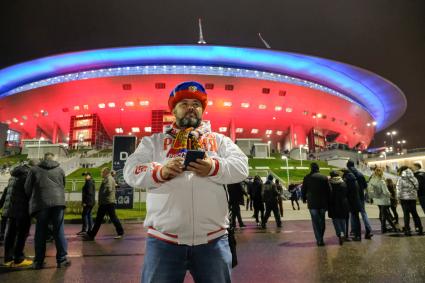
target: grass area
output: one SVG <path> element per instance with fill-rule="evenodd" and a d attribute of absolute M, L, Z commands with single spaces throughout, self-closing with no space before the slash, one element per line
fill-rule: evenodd
<path fill-rule="evenodd" d="M 27 160 L 27 154 L 21 154 L 17 155 L 14 155 L 5 157 L 1 157 L 0 160 L 0 166 L 7 164 L 12 165 L 17 163 L 21 161 Z"/>
<path fill-rule="evenodd" d="M 92 178 L 97 179 L 101 179 L 101 170 L 103 167 L 107 167 L 111 168 L 112 166 L 112 161 L 107 163 L 101 165 L 101 166 L 93 168 L 80 168 L 68 175 L 66 178 L 69 179 L 84 180 L 84 176 L 81 175 L 85 172 L 90 172 L 92 176 Z"/>
<path fill-rule="evenodd" d="M 116 209 L 116 213 L 119 219 L 135 219 L 139 218 L 144 219 L 146 215 L 146 202 L 140 203 L 134 203 L 133 209 Z M 65 217 L 66 220 L 81 219 L 81 215 L 82 209 L 81 202 L 68 202 Z M 95 206 L 92 212 L 93 217 L 95 217 L 97 210 L 97 206 Z"/>

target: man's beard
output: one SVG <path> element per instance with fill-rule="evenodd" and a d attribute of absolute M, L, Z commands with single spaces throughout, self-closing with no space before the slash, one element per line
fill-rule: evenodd
<path fill-rule="evenodd" d="M 200 125 L 201 121 L 202 120 L 196 117 L 184 117 L 176 122 L 179 127 L 189 128 L 190 127 L 196 128 Z"/>

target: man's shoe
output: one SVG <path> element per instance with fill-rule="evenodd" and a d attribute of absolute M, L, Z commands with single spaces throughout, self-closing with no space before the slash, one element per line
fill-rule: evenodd
<path fill-rule="evenodd" d="M 339 236 L 338 239 L 339 237 L 339 245 L 341 245 L 342 246 L 344 241 L 344 237 Z"/>
<path fill-rule="evenodd" d="M 354 236 L 356 237 L 352 238 L 353 241 L 357 241 L 360 242 L 361 241 L 361 237 L 359 236 Z"/>
<path fill-rule="evenodd" d="M 366 239 L 371 239 L 373 236 L 373 234 L 371 233 L 366 233 L 365 238 Z"/>
<path fill-rule="evenodd" d="M 62 261 L 57 263 L 57 268 L 68 267 L 71 265 L 71 261 L 68 259 L 66 259 Z"/>
<path fill-rule="evenodd" d="M 325 246 L 325 245 L 324 241 L 319 241 L 318 243 L 317 241 L 317 246 Z"/>
<path fill-rule="evenodd" d="M 35 260 L 32 264 L 32 269 L 39 270 L 39 269 L 43 269 L 44 267 L 44 261 L 43 263 L 35 262 Z"/>
<path fill-rule="evenodd" d="M 123 235 L 118 235 L 113 238 L 115 239 L 122 239 L 123 237 Z"/>
<path fill-rule="evenodd" d="M 12 267 L 14 263 L 14 261 L 12 260 L 10 261 L 4 262 L 3 265 L 5 267 Z"/>
<path fill-rule="evenodd" d="M 241 228 L 247 227 L 245 226 L 247 225 L 243 224 L 238 226 Z"/>
<path fill-rule="evenodd" d="M 81 236 L 86 234 L 87 232 L 83 230 L 81 231 L 80 231 L 77 233 L 75 234 Z"/>
<path fill-rule="evenodd" d="M 91 236 L 87 234 L 86 234 L 82 236 L 82 240 L 85 241 L 94 241 L 94 237 Z"/>
<path fill-rule="evenodd" d="M 27 259 L 25 259 L 19 263 L 15 263 L 14 262 L 13 267 L 19 268 L 32 266 L 33 262 L 34 261 Z"/>

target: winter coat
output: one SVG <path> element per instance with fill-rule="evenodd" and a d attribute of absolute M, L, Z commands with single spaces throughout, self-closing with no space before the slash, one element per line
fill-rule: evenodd
<path fill-rule="evenodd" d="M 243 205 L 244 203 L 244 194 L 245 194 L 242 186 L 241 183 L 234 183 L 236 184 L 231 184 L 227 185 L 228 192 L 229 198 L 229 203 L 232 205 Z"/>
<path fill-rule="evenodd" d="M 113 177 L 109 174 L 109 175 L 103 178 L 98 194 L 98 199 L 99 205 L 114 204 L 116 203 L 116 183 Z"/>
<path fill-rule="evenodd" d="M 263 193 L 263 199 L 264 203 L 269 204 L 277 204 L 279 195 L 279 193 L 275 184 L 269 181 L 267 181 L 263 186 L 263 190 L 262 195 Z"/>
<path fill-rule="evenodd" d="M 359 190 L 359 196 L 361 201 L 364 202 L 365 200 L 365 191 L 367 188 L 367 182 L 363 174 L 354 167 L 349 167 L 348 169 L 355 177 L 358 184 Z"/>
<path fill-rule="evenodd" d="M 2 217 L 8 217 L 7 215 L 9 210 L 11 199 L 11 194 L 15 180 L 15 176 L 14 178 L 13 176 L 9 178 L 8 183 L 4 190 L 3 191 L 2 196 L 0 200 L 0 208 L 2 208 Z"/>
<path fill-rule="evenodd" d="M 401 177 L 398 180 L 396 186 L 398 198 L 401 200 L 416 200 L 417 198 L 417 194 L 418 188 L 419 186 L 418 181 L 414 176 L 413 172 L 408 168 L 401 173 Z"/>
<path fill-rule="evenodd" d="M 396 207 L 398 203 L 396 192 L 396 189 L 394 184 L 386 187 L 388 188 L 388 189 L 391 195 L 390 199 L 391 205 L 391 206 Z"/>
<path fill-rule="evenodd" d="M 304 177 L 302 188 L 302 193 L 303 201 L 307 201 L 308 209 L 326 209 L 328 208 L 330 192 L 330 186 L 327 177 L 323 175 L 318 172 L 312 172 Z"/>
<path fill-rule="evenodd" d="M 29 199 L 25 192 L 25 185 L 26 179 L 29 173 L 30 169 L 29 165 L 23 165 L 14 168 L 11 172 L 11 179 L 14 178 L 12 185 L 8 190 L 7 203 L 3 211 L 3 216 L 11 218 L 21 219 L 29 216 Z"/>
<path fill-rule="evenodd" d="M 346 172 L 342 177 L 347 186 L 348 190 L 348 200 L 350 212 L 355 213 L 357 213 L 361 211 L 362 207 L 360 196 L 358 182 L 357 184 L 356 177 L 350 172 Z"/>
<path fill-rule="evenodd" d="M 373 176 L 370 178 L 368 186 L 370 186 L 373 188 L 378 188 L 374 190 L 376 191 L 380 191 L 382 192 L 378 197 L 374 197 L 373 199 L 373 203 L 377 205 L 387 206 L 391 205 L 391 195 L 387 187 L 385 180 L 375 175 L 371 175 Z"/>
<path fill-rule="evenodd" d="M 418 192 L 418 197 L 421 196 L 419 197 L 425 196 L 425 170 L 423 169 L 418 169 L 414 174 L 414 175 L 418 181 L 419 185 Z"/>
<path fill-rule="evenodd" d="M 27 196 L 30 200 L 30 205 L 29 210 L 31 215 L 32 215 L 41 210 L 47 208 L 61 206 L 65 207 L 65 174 L 59 163 L 53 160 L 43 160 L 38 165 L 31 168 L 25 183 L 25 191 Z"/>
<path fill-rule="evenodd" d="M 329 218 L 333 218 L 344 219 L 348 216 L 349 211 L 348 194 L 348 189 L 346 184 L 341 177 L 332 177 L 329 181 L 331 189 L 329 205 L 328 214 Z"/>
<path fill-rule="evenodd" d="M 88 206 L 94 206 L 95 204 L 95 183 L 93 179 L 87 179 L 86 178 L 85 183 L 82 189 L 82 203 Z"/>
<path fill-rule="evenodd" d="M 259 180 L 254 180 L 252 188 L 252 196 L 254 203 L 262 203 L 262 197 L 263 185 L 261 181 Z"/>

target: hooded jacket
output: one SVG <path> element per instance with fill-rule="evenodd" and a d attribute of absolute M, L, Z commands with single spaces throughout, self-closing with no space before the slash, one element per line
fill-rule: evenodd
<path fill-rule="evenodd" d="M 344 173 L 343 178 L 347 185 L 348 191 L 348 200 L 349 204 L 350 212 L 355 213 L 361 212 L 360 211 L 362 206 L 361 203 L 360 194 L 360 190 L 355 176 L 349 171 L 348 171 Z"/>
<path fill-rule="evenodd" d="M 22 165 L 14 168 L 11 172 L 11 179 L 13 179 L 13 182 L 9 188 L 7 193 L 5 206 L 3 210 L 3 216 L 18 219 L 29 216 L 28 207 L 29 200 L 25 192 L 25 184 L 30 168 L 28 165 Z"/>
<path fill-rule="evenodd" d="M 227 197 L 223 184 L 230 184 L 243 181 L 248 175 L 248 164 L 246 155 L 227 137 L 221 134 L 212 132 L 209 125 L 203 122 L 201 125 L 203 134 L 197 139 L 202 148 L 214 163 L 207 177 L 201 177 L 190 171 L 186 171 L 171 180 L 164 180 L 161 175 L 161 169 L 177 152 L 173 151 L 175 143 L 175 137 L 169 132 L 154 134 L 148 137 L 144 137 L 134 153 L 128 157 L 124 169 L 124 177 L 129 186 L 147 188 L 147 213 L 144 226 L 148 228 L 148 235 L 170 243 L 190 245 L 197 245 L 204 244 L 227 233 L 226 229 L 229 223 Z M 180 132 L 177 128 L 173 126 L 173 132 Z M 185 156 L 180 151 L 180 156 Z"/>
<path fill-rule="evenodd" d="M 65 207 L 65 193 L 64 189 L 65 183 L 65 174 L 62 168 L 59 167 L 59 163 L 53 160 L 43 160 L 38 165 L 31 168 L 25 183 L 25 191 L 27 196 L 30 200 L 29 212 L 32 215 L 41 210 L 47 208 L 59 206 Z"/>
<path fill-rule="evenodd" d="M 418 187 L 419 187 L 418 180 L 415 178 L 413 173 L 411 169 L 408 168 L 402 172 L 400 177 L 397 182 L 396 186 L 398 197 L 401 200 L 415 200 L 417 199 L 417 195 Z"/>
<path fill-rule="evenodd" d="M 332 177 L 329 181 L 331 188 L 328 215 L 330 218 L 345 219 L 348 215 L 349 211 L 348 194 L 348 189 L 346 184 L 341 177 Z"/>
<path fill-rule="evenodd" d="M 329 200 L 330 192 L 330 186 L 327 177 L 318 172 L 312 171 L 307 175 L 303 179 L 302 191 L 303 201 L 307 201 L 308 209 L 328 209 Z"/>
<path fill-rule="evenodd" d="M 360 200 L 364 202 L 365 200 L 365 191 L 367 188 L 367 182 L 363 174 L 358 170 L 354 166 L 347 167 L 349 171 L 353 174 L 356 179 L 359 189 L 359 194 Z"/>
<path fill-rule="evenodd" d="M 380 196 L 378 197 L 373 198 L 373 203 L 377 205 L 387 206 L 391 205 L 391 194 L 388 189 L 385 180 L 373 174 L 369 181 L 368 186 L 372 187 L 377 188 L 382 192 Z"/>
<path fill-rule="evenodd" d="M 418 196 L 425 196 L 425 170 L 421 168 L 415 172 L 414 171 L 414 175 L 417 179 L 419 184 L 418 192 Z"/>

